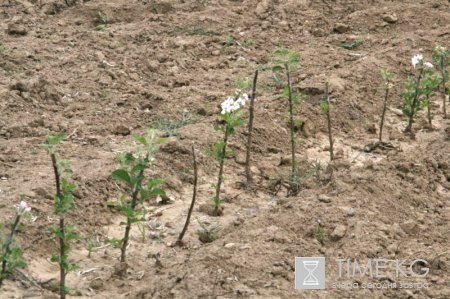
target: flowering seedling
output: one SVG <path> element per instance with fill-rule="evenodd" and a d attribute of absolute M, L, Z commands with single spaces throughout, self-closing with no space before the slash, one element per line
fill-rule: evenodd
<path fill-rule="evenodd" d="M 295 149 L 295 123 L 293 114 L 294 112 L 294 104 L 299 103 L 302 97 L 301 93 L 297 92 L 293 92 L 291 84 L 291 73 L 296 70 L 299 64 L 300 58 L 300 53 L 295 51 L 290 51 L 284 48 L 278 48 L 274 53 L 276 57 L 272 70 L 275 74 L 275 78 L 278 76 L 276 75 L 284 70 L 286 74 L 287 80 L 287 85 L 284 87 L 282 97 L 287 99 L 289 107 L 288 109 L 289 113 L 289 126 L 291 146 L 292 165 L 291 172 L 291 177 L 292 181 L 296 181 L 298 177 L 297 170 L 297 165 L 295 155 L 296 150 Z"/>
<path fill-rule="evenodd" d="M 125 193 L 115 202 L 109 205 L 119 210 L 126 216 L 127 221 L 119 223 L 125 226 L 125 230 L 124 237 L 119 240 L 115 240 L 121 247 L 121 253 L 120 262 L 126 263 L 126 251 L 129 241 L 129 237 L 132 224 L 145 221 L 142 209 L 138 209 L 138 204 L 142 204 L 144 200 L 161 195 L 165 195 L 165 191 L 158 187 L 163 181 L 155 178 L 146 178 L 144 172 L 154 163 L 158 145 L 166 139 L 156 137 L 154 130 L 148 128 L 146 136 L 137 134 L 133 136 L 137 144 L 134 151 L 126 153 L 120 157 L 120 163 L 121 167 L 112 173 L 113 178 L 122 182 L 125 186 Z M 126 202 L 127 196 L 129 200 Z"/>
<path fill-rule="evenodd" d="M 219 172 L 217 182 L 214 186 L 216 191 L 213 198 L 214 214 L 216 216 L 220 216 L 221 212 L 219 208 L 223 202 L 220 198 L 221 185 L 223 181 L 224 162 L 227 156 L 227 145 L 230 137 L 235 135 L 237 127 L 241 126 L 244 122 L 241 108 L 245 105 L 248 100 L 248 95 L 240 89 L 237 89 L 233 96 L 228 97 L 221 105 L 220 119 L 222 120 L 221 125 L 215 126 L 216 131 L 221 131 L 224 135 L 224 137 L 214 144 L 211 151 L 212 155 L 219 161 Z"/>
<path fill-rule="evenodd" d="M 436 46 L 433 52 L 433 58 L 439 69 L 441 77 L 441 81 L 443 101 L 443 110 L 444 118 L 448 117 L 447 116 L 446 105 L 447 90 L 446 85 L 449 78 L 449 72 L 447 68 L 450 64 L 450 50 L 445 47 L 440 46 Z"/>
<path fill-rule="evenodd" d="M 20 246 L 17 245 L 13 247 L 14 236 L 19 226 L 21 218 L 25 216 L 30 216 L 31 209 L 26 202 L 22 201 L 16 207 L 16 214 L 15 219 L 12 224 L 11 230 L 5 241 L 2 240 L 2 236 L 0 235 L 1 250 L 0 255 L 1 268 L 0 277 L 0 288 L 2 285 L 3 281 L 8 275 L 12 274 L 15 268 L 22 268 L 26 266 L 26 262 L 22 258 L 22 252 Z"/>
<path fill-rule="evenodd" d="M 59 240 L 59 254 L 53 255 L 51 261 L 59 264 L 60 270 L 60 281 L 59 290 L 61 299 L 65 298 L 66 294 L 69 290 L 65 285 L 66 276 L 68 272 L 76 269 L 77 265 L 69 262 L 70 242 L 81 238 L 77 233 L 74 226 L 65 224 L 65 215 L 73 208 L 74 199 L 72 192 L 75 188 L 75 187 L 64 174 L 71 174 L 70 161 L 62 159 L 57 155 L 57 147 L 64 138 L 63 132 L 56 135 L 49 134 L 46 143 L 41 146 L 46 148 L 50 155 L 54 172 L 56 189 L 56 195 L 54 201 L 54 213 L 59 219 L 59 224 L 55 224 L 51 226 L 50 230 Z"/>
<path fill-rule="evenodd" d="M 429 62 L 424 62 L 423 55 L 417 53 L 412 59 L 412 63 L 413 67 L 418 71 L 415 77 L 409 76 L 407 80 L 405 90 L 403 94 L 404 104 L 403 108 L 403 112 L 408 118 L 408 124 L 404 132 L 411 132 L 414 118 L 418 110 L 421 106 L 420 101 L 424 91 L 421 85 L 421 82 L 426 72 L 434 66 Z"/>
<path fill-rule="evenodd" d="M 423 97 L 421 100 L 422 107 L 423 106 L 427 108 L 427 115 L 428 121 L 430 128 L 432 125 L 431 99 L 430 101 L 430 99 L 434 94 L 442 80 L 440 76 L 436 75 L 433 74 L 431 70 L 427 70 L 424 74 L 422 81 L 421 87 L 422 89 Z"/>
<path fill-rule="evenodd" d="M 330 110 L 330 102 L 328 88 L 328 82 L 326 85 L 325 99 L 320 102 L 320 106 L 321 110 L 325 113 L 327 120 L 328 132 L 329 136 L 330 152 L 330 161 L 334 161 L 334 143 L 332 133 L 331 117 Z"/>
<path fill-rule="evenodd" d="M 381 71 L 381 76 L 383 81 L 384 89 L 384 99 L 382 112 L 381 117 L 379 135 L 379 141 L 381 144 L 382 140 L 382 136 L 384 124 L 385 114 L 387 108 L 389 93 L 391 89 L 393 86 L 392 82 L 393 76 L 390 72 L 389 70 L 385 69 Z"/>

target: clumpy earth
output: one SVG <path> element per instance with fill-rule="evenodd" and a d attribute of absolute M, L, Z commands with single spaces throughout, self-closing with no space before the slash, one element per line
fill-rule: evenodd
<path fill-rule="evenodd" d="M 80 268 L 67 276 L 74 297 L 87 298 L 450 298 L 450 121 L 443 118 L 440 93 L 433 98 L 434 126 L 429 128 L 422 110 L 414 123 L 415 137 L 403 134 L 407 119 L 401 115 L 403 83 L 413 73 L 410 58 L 420 52 L 429 60 L 435 45 L 450 46 L 450 3 L 446 0 L 399 1 L 225 0 L 198 1 L 104 0 L 79 1 L 68 7 L 63 0 L 11 0 L 0 3 L 0 220 L 7 224 L 14 215 L 13 205 L 25 199 L 32 207 L 33 218 L 28 218 L 16 238 L 29 265 L 1 288 L 0 298 L 57 298 L 58 266 L 50 262 L 51 253 L 57 252 L 57 243 L 47 228 L 56 221 L 53 211 L 54 182 L 50 159 L 40 146 L 49 132 L 66 132 L 59 154 L 73 162 L 76 203 L 67 220 L 75 224 L 84 239 L 75 243 L 70 257 Z M 133 226 L 127 272 L 118 277 L 117 259 L 121 251 L 105 241 L 123 235 L 123 216 L 107 206 L 122 193 L 122 186 L 111 178 L 111 172 L 118 167 L 117 155 L 133 148 L 131 134 L 144 131 L 153 126 L 159 134 L 172 136 L 162 145 L 149 175 L 163 177 L 170 203 L 162 205 L 153 200 L 145 204 L 148 214 L 144 232 Z M 423 258 L 429 262 L 430 273 L 424 280 L 431 285 L 426 289 L 371 289 L 349 290 L 330 288 L 337 270 L 332 262 L 327 263 L 327 290 L 303 291 L 294 290 L 294 258 L 298 256 L 325 256 L 328 262 L 338 258 L 365 260 L 370 258 L 405 259 Z M 229 142 L 235 153 L 226 160 L 223 217 L 210 217 L 197 207 L 210 203 L 219 165 L 207 153 L 220 135 L 214 131 L 220 103 L 235 90 L 234 80 L 250 77 L 259 68 L 252 164 L 254 179 L 252 189 L 243 189 L 246 133 L 243 126 Z M 270 65 L 278 45 L 301 52 L 300 68 L 293 74 L 293 87 L 307 95 L 294 114 L 305 123 L 297 133 L 301 178 L 299 193 L 289 197 L 286 182 L 290 168 L 286 101 L 277 98 L 283 90 L 271 79 Z M 395 76 L 383 137 L 392 147 L 368 150 L 367 145 L 376 141 L 384 92 L 379 75 L 381 68 L 390 69 Z M 199 166 L 198 202 L 183 247 L 172 246 L 181 230 L 192 195 L 191 144 L 196 148 Z M 329 166 L 326 120 L 318 104 L 324 98 L 326 81 L 330 87 L 337 161 Z M 221 226 L 216 241 L 201 244 L 195 232 L 200 229 L 197 218 L 206 225 Z M 363 45 L 346 50 L 338 45 L 363 40 Z M 88 256 L 88 243 L 94 251 Z M 383 281 L 396 281 L 390 275 Z"/>

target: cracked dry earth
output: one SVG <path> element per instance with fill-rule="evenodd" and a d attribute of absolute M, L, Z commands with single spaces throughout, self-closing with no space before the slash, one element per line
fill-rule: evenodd
<path fill-rule="evenodd" d="M 49 0 L 36 1 L 14 0 L 0 2 L 0 220 L 7 223 L 13 215 L 12 205 L 24 199 L 31 204 L 34 218 L 25 221 L 25 228 L 16 235 L 28 266 L 5 283 L 0 298 L 59 298 L 52 287 L 58 279 L 58 267 L 49 260 L 58 245 L 47 229 L 56 220 L 52 212 L 54 188 L 50 159 L 40 147 L 49 132 L 67 132 L 59 153 L 73 162 L 76 203 L 68 218 L 86 239 L 95 241 L 96 248 L 89 258 L 85 240 L 75 244 L 70 258 L 81 267 L 68 275 L 68 284 L 79 298 L 450 298 L 450 121 L 442 116 L 442 100 L 433 97 L 434 125 L 429 129 L 423 111 L 417 117 L 414 140 L 402 132 L 407 122 L 401 113 L 403 85 L 407 76 L 413 73 L 410 58 L 420 52 L 429 58 L 435 45 L 450 46 L 450 2 L 445 0 L 368 1 L 252 0 L 171 1 L 103 0 L 80 1 L 68 8 L 63 1 Z M 119 250 L 105 243 L 106 239 L 123 235 L 122 216 L 106 205 L 121 194 L 121 187 L 112 180 L 111 173 L 118 166 L 116 156 L 132 147 L 132 134 L 154 125 L 162 135 L 164 119 L 182 123 L 162 146 L 150 174 L 164 178 L 170 204 L 147 203 L 148 225 L 144 240 L 137 227 L 133 227 L 129 256 L 129 268 L 124 278 L 114 276 Z M 220 103 L 234 90 L 234 80 L 251 76 L 257 68 L 261 71 L 256 106 L 252 169 L 255 181 L 250 191 L 241 188 L 244 177 L 245 128 L 240 129 L 229 145 L 236 152 L 225 164 L 224 216 L 212 218 L 196 208 L 183 247 L 171 247 L 181 229 L 192 194 L 192 166 L 190 148 L 193 143 L 198 153 L 199 179 L 198 206 L 210 202 L 219 165 L 207 153 L 219 136 L 214 130 Z M 427 289 L 333 289 L 331 284 L 337 277 L 336 258 L 364 260 L 379 258 L 394 259 L 426 259 L 430 272 L 425 279 L 404 278 L 408 282 L 429 282 Z M 290 168 L 286 103 L 277 98 L 281 91 L 267 70 L 277 45 L 301 52 L 300 68 L 293 76 L 293 87 L 308 95 L 295 113 L 306 124 L 298 134 L 297 156 L 303 173 L 300 192 L 289 198 L 282 183 Z M 327 290 L 298 291 L 294 289 L 294 258 L 298 256 L 326 256 Z M 363 151 L 376 138 L 383 96 L 379 70 L 387 67 L 396 75 L 385 126 L 385 138 L 394 148 Z M 318 106 L 325 94 L 325 81 L 330 85 L 337 161 L 333 165 L 333 180 L 329 181 L 326 121 Z M 222 227 L 217 240 L 207 244 L 201 243 L 195 233 L 199 226 L 195 218 Z M 363 39 L 364 44 L 350 51 L 337 45 Z M 320 243 L 316 234 L 319 223 L 324 232 Z M 391 273 L 381 282 L 398 280 Z"/>

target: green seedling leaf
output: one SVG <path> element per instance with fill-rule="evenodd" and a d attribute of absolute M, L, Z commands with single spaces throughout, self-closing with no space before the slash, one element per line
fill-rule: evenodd
<path fill-rule="evenodd" d="M 118 180 L 120 180 L 126 183 L 130 186 L 132 185 L 132 181 L 130 176 L 126 170 L 122 169 L 118 169 L 112 173 L 112 177 Z"/>

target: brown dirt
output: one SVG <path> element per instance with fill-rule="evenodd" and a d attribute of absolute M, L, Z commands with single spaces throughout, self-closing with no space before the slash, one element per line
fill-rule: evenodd
<path fill-rule="evenodd" d="M 46 230 L 56 220 L 52 214 L 53 180 L 49 158 L 39 147 L 48 132 L 65 131 L 69 137 L 62 145 L 61 154 L 72 161 L 77 185 L 76 206 L 68 218 L 85 237 L 99 241 L 100 248 L 88 258 L 84 242 L 76 243 L 72 256 L 81 269 L 68 275 L 69 286 L 81 293 L 83 298 L 450 298 L 450 168 L 449 123 L 436 111 L 434 130 L 427 130 L 422 113 L 414 126 L 417 132 L 415 141 L 403 134 L 405 119 L 388 110 L 385 132 L 386 140 L 396 146 L 395 150 L 365 153 L 364 146 L 375 140 L 382 100 L 379 75 L 380 68 L 390 68 L 396 76 L 390 107 L 401 108 L 401 94 L 406 76 L 411 73 L 410 58 L 419 51 L 430 57 L 429 50 L 437 44 L 450 46 L 450 2 L 445 0 L 370 1 L 250 0 L 176 1 L 92 0 L 67 8 L 62 0 L 11 0 L 2 2 L 0 8 L 0 206 L 2 222 L 13 217 L 12 205 L 21 200 L 29 201 L 37 218 L 26 221 L 26 229 L 17 236 L 29 264 L 24 272 L 39 282 L 38 286 L 27 285 L 22 279 L 9 280 L 1 291 L 0 298 L 57 297 L 48 289 L 57 279 L 57 267 L 49 261 L 50 253 L 56 251 L 56 241 Z M 197 210 L 193 214 L 211 223 L 219 222 L 223 230 L 216 241 L 203 245 L 194 234 L 199 225 L 194 220 L 186 236 L 186 247 L 170 248 L 182 227 L 191 196 L 189 145 L 196 144 L 200 170 L 199 205 L 210 202 L 218 166 L 206 153 L 218 137 L 213 128 L 219 103 L 234 90 L 234 79 L 252 76 L 254 70 L 270 63 L 273 51 L 278 44 L 300 52 L 302 56 L 301 67 L 294 76 L 294 87 L 310 95 L 296 112 L 307 124 L 297 153 L 305 173 L 311 174 L 311 163 L 319 161 L 324 169 L 328 161 L 326 126 L 318 105 L 324 93 L 325 82 L 329 81 L 333 98 L 332 111 L 338 159 L 336 163 L 333 183 L 327 182 L 324 170 L 319 176 L 305 175 L 299 195 L 286 198 L 286 189 L 273 192 L 289 171 L 289 147 L 286 122 L 286 104 L 276 98 L 280 92 L 270 79 L 270 72 L 261 73 L 256 108 L 254 143 L 255 187 L 248 192 L 238 187 L 245 177 L 241 154 L 245 151 L 245 136 L 242 129 L 232 140 L 231 147 L 238 155 L 226 163 L 224 197 L 227 201 L 223 216 L 211 217 Z M 131 147 L 130 132 L 140 132 L 160 118 L 177 118 L 188 111 L 196 120 L 180 128 L 159 153 L 157 165 L 151 172 L 167 179 L 167 189 L 172 201 L 168 206 L 148 205 L 149 221 L 164 223 L 164 228 L 152 233 L 159 239 L 142 241 L 135 226 L 129 253 L 129 268 L 125 278 L 113 276 L 119 250 L 104 245 L 105 238 L 122 235 L 121 216 L 107 207 L 106 203 L 120 195 L 120 188 L 109 176 L 117 165 L 115 156 Z M 430 263 L 429 290 L 333 290 L 301 292 L 294 290 L 294 256 L 324 256 L 328 258 L 426 258 Z M 319 220 L 327 235 L 322 245 L 310 235 Z M 336 46 L 357 39 L 366 41 L 361 47 L 350 51 Z M 346 235 L 336 241 L 332 233 L 337 225 L 345 225 Z M 99 12 L 107 16 L 107 25 L 99 29 L 94 20 Z M 440 99 L 435 98 L 435 110 L 439 109 Z M 328 200 L 317 200 L 325 194 Z"/>

